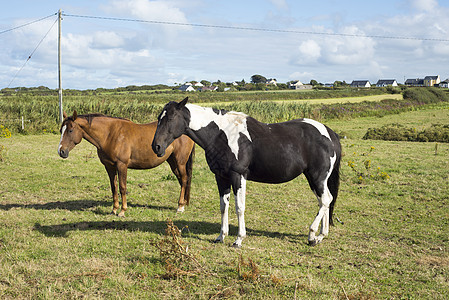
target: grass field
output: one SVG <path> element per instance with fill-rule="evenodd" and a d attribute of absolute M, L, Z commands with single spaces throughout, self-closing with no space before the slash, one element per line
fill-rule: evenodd
<path fill-rule="evenodd" d="M 85 140 L 73 150 L 67 160 L 62 160 L 56 153 L 59 135 L 14 135 L 0 142 L 6 148 L 0 170 L 0 299 L 72 299 L 77 298 L 100 299 L 221 299 L 225 298 L 274 299 L 446 299 L 449 288 L 449 188 L 449 144 L 421 143 L 373 141 L 361 139 L 367 128 L 395 122 L 409 126 L 424 127 L 434 123 L 449 124 L 449 108 L 446 103 L 431 108 L 378 118 L 373 117 L 330 121 L 326 124 L 349 137 L 343 140 L 342 183 L 334 214 L 344 223 L 331 228 L 329 237 L 316 247 L 306 245 L 308 229 L 318 209 L 315 198 L 303 176 L 286 184 L 271 185 L 249 182 L 247 187 L 246 218 L 248 236 L 239 250 L 230 247 L 237 232 L 236 216 L 231 204 L 230 217 L 230 237 L 222 244 L 212 244 L 220 229 L 219 199 L 213 174 L 208 169 L 202 149 L 197 146 L 191 204 L 183 214 L 176 214 L 179 185 L 172 177 L 167 163 L 153 170 L 128 172 L 129 207 L 126 218 L 120 219 L 110 214 L 112 204 L 106 172 L 96 156 L 96 149 Z M 202 266 L 198 273 L 194 270 L 188 275 L 164 279 L 165 265 L 152 241 L 163 238 L 167 219 L 171 219 L 177 227 L 182 228 L 182 239 L 189 248 L 189 252 Z M 353 170 L 375 174 L 382 172 L 388 175 L 389 179 L 362 178 Z M 363 166 L 368 159 L 371 167 L 368 172 Z M 354 170 L 347 165 L 353 161 Z"/>
<path fill-rule="evenodd" d="M 380 101 L 384 99 L 390 99 L 403 100 L 403 94 L 391 94 L 387 95 L 383 94 L 381 95 L 376 95 L 353 97 L 348 97 L 319 99 L 311 99 L 303 100 L 305 99 L 291 100 L 284 100 L 282 99 L 270 101 L 276 103 L 302 103 L 306 102 L 310 104 L 324 104 L 347 103 L 358 103 L 366 101 Z M 225 105 L 231 102 L 227 101 L 225 102 L 214 102 L 214 105 Z M 199 105 L 204 106 L 210 106 L 210 103 L 199 103 Z M 244 101 L 239 101 L 239 103 L 246 102 Z"/>

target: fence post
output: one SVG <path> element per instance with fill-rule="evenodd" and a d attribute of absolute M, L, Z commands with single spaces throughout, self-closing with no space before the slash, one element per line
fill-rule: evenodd
<path fill-rule="evenodd" d="M 24 117 L 22 116 L 21 118 L 22 130 L 24 130 Z"/>

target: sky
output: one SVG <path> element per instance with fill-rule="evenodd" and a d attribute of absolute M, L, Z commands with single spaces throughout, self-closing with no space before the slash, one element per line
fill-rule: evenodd
<path fill-rule="evenodd" d="M 112 88 L 132 85 L 177 84 L 195 80 L 230 82 L 244 80 L 249 82 L 252 75 L 258 74 L 282 82 L 297 80 L 306 83 L 313 79 L 325 84 L 336 81 L 369 80 L 374 84 L 379 79 L 395 79 L 402 84 L 405 78 L 422 78 L 428 75 L 440 75 L 442 80 L 449 78 L 449 0 L 385 0 L 371 1 L 341 0 L 304 1 L 292 0 L 232 0 L 222 1 L 200 0 L 99 0 L 55 1 L 16 0 L 3 2 L 0 12 L 0 88 L 23 86 L 28 87 L 43 86 L 58 88 L 57 44 L 58 38 L 57 10 L 63 11 L 61 52 L 62 62 L 62 88 L 79 89 Z M 86 16 L 148 21 L 143 22 L 90 18 Z M 48 16 L 44 20 L 13 30 L 8 30 Z M 155 23 L 151 21 L 187 24 L 181 25 Z M 247 30 L 234 28 L 250 28 L 263 30 Z M 189 26 L 189 24 L 212 26 Z M 234 27 L 220 28 L 216 26 Z"/>

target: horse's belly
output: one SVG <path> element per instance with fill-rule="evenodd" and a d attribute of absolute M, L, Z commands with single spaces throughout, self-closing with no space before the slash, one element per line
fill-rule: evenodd
<path fill-rule="evenodd" d="M 248 180 L 257 182 L 268 183 L 274 183 L 272 184 L 288 182 L 299 176 L 303 172 L 302 168 L 275 168 L 250 170 L 248 174 Z"/>
<path fill-rule="evenodd" d="M 128 168 L 133 169 L 150 169 L 158 166 L 164 162 L 166 160 L 161 158 L 162 159 L 157 158 L 159 159 L 147 160 L 133 160 L 128 164 Z"/>

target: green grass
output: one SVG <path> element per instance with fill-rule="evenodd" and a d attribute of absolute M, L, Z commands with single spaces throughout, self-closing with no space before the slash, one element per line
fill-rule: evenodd
<path fill-rule="evenodd" d="M 171 178 L 168 163 L 150 171 L 130 170 L 128 174 L 129 209 L 124 220 L 110 215 L 112 204 L 106 172 L 96 156 L 96 149 L 85 140 L 74 149 L 66 161 L 57 156 L 58 135 L 13 135 L 0 141 L 6 148 L 0 167 L 0 298 L 5 299 L 70 299 L 74 298 L 103 299 L 204 299 L 241 298 L 316 299 L 446 299 L 449 288 L 449 213 L 448 206 L 449 144 L 440 144 L 435 156 L 435 143 L 394 142 L 361 140 L 367 128 L 394 122 L 409 126 L 424 127 L 436 122 L 449 123 L 449 108 L 445 103 L 436 107 L 377 118 L 373 117 L 330 121 L 325 123 L 338 132 L 345 132 L 348 138 L 343 140 L 342 183 L 334 214 L 345 224 L 337 223 L 323 243 L 313 248 L 306 245 L 308 229 L 318 209 L 315 198 L 303 176 L 286 184 L 271 185 L 249 182 L 247 186 L 246 217 L 248 235 L 239 251 L 230 247 L 237 232 L 237 222 L 232 203 L 230 211 L 230 237 L 222 244 L 212 244 L 220 229 L 219 200 L 214 178 L 205 161 L 204 153 L 198 146 L 194 168 L 191 204 L 183 214 L 176 214 L 179 184 Z M 180 228 L 189 227 L 181 234 L 191 253 L 203 266 L 203 271 L 195 276 L 163 279 L 164 267 L 158 252 L 150 242 L 163 236 L 168 217 Z M 359 185 L 347 161 L 362 161 L 371 147 L 376 148 L 368 155 L 374 167 L 379 168 L 391 177 L 387 180 L 368 180 Z M 238 270 L 240 257 L 254 262 L 260 273 L 256 276 L 247 265 Z"/>

